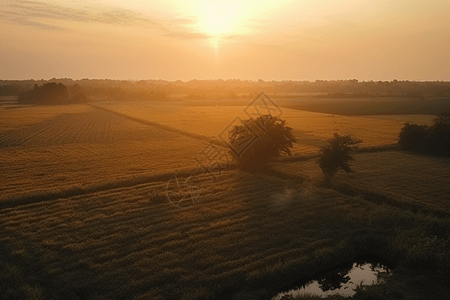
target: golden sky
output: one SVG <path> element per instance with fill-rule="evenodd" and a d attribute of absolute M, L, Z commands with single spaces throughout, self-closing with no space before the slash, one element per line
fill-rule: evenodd
<path fill-rule="evenodd" d="M 450 80 L 450 0 L 344 0 L 308 0 L 246 1 L 192 0 L 188 1 L 122 0 L 0 0 L 0 79 L 100 78 L 121 79 L 164 79 L 168 80 L 213 79 L 287 80 L 346 79 L 373 80 Z"/>

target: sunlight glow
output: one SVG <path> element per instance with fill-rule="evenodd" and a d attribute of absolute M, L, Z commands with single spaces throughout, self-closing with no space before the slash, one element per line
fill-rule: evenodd
<path fill-rule="evenodd" d="M 9 78 L 17 79 L 67 77 L 78 78 L 93 77 L 122 78 L 127 79 L 156 78 L 189 80 L 193 78 L 292 79 L 306 80 L 348 78 L 363 80 L 390 80 L 394 78 L 413 80 L 448 80 L 450 64 L 448 56 L 450 29 L 448 20 L 450 0 L 401 0 L 397 1 L 383 0 L 374 1 L 290 0 L 191 0 L 187 1 L 135 0 L 69 0 L 1 0 L 0 8 L 0 79 Z"/>
<path fill-rule="evenodd" d="M 200 30 L 204 33 L 208 34 L 214 37 L 222 35 L 232 34 L 238 31 L 239 16 L 239 12 L 237 4 L 232 2 L 214 1 L 205 1 L 202 10 L 199 14 L 200 22 L 199 21 Z"/>

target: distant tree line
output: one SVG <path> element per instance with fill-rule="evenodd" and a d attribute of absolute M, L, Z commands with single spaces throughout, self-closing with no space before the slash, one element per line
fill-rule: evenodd
<path fill-rule="evenodd" d="M 50 83 L 46 83 L 41 86 L 36 84 L 33 89 L 26 92 L 20 94 L 18 98 L 19 103 L 27 104 L 50 105 L 81 103 L 86 102 L 87 98 L 82 89 L 79 85 L 74 85 L 69 88 L 63 84 L 59 83 L 52 82 Z"/>
<path fill-rule="evenodd" d="M 419 92 L 413 92 L 409 92 L 400 94 L 388 94 L 390 93 L 382 94 L 377 93 L 379 92 L 371 93 L 366 92 L 362 93 L 342 93 L 344 92 L 329 93 L 325 95 L 317 95 L 314 97 L 319 98 L 353 98 L 424 98 L 423 94 Z"/>
<path fill-rule="evenodd" d="M 0 86 L 0 96 L 16 96 L 20 94 L 21 93 L 25 92 L 28 88 L 27 86 L 21 85 L 11 84 L 7 84 L 9 85 Z"/>
<path fill-rule="evenodd" d="M 76 81 L 81 83 L 77 83 L 69 85 L 56 81 L 49 82 L 39 81 L 44 83 L 30 86 L 30 81 L 16 82 L 2 86 L 0 80 L 0 96 L 18 96 L 19 103 L 36 104 L 58 104 L 79 103 L 88 101 L 94 101 L 113 100 L 117 101 L 150 100 L 162 100 L 167 98 L 168 92 L 166 87 L 152 84 L 143 83 L 141 82 L 134 84 L 128 81 L 117 83 L 113 80 L 111 85 L 106 84 L 102 81 L 94 81 L 87 85 L 85 81 Z"/>
<path fill-rule="evenodd" d="M 434 119 L 434 124 L 430 126 L 406 123 L 399 133 L 399 143 L 402 149 L 412 151 L 428 154 L 450 157 L 450 112 L 447 112 L 440 115 Z"/>
<path fill-rule="evenodd" d="M 98 98 L 114 98 L 123 100 L 132 99 L 148 99 L 155 100 L 162 99 L 171 94 L 182 94 L 191 98 L 199 96 L 206 98 L 234 97 L 238 95 L 245 95 L 250 98 L 257 95 L 262 90 L 277 97 L 286 98 L 292 97 L 291 93 L 321 93 L 323 97 L 329 98 L 392 97 L 419 98 L 433 98 L 446 99 L 450 98 L 450 82 L 438 81 L 401 81 L 397 80 L 387 81 L 359 81 L 355 79 L 346 80 L 284 81 L 268 81 L 260 80 L 256 81 L 235 79 L 225 80 L 192 80 L 188 81 L 142 80 L 136 81 L 101 79 L 89 79 L 73 80 L 69 78 L 58 79 L 54 78 L 49 80 L 0 80 L 0 95 L 12 96 L 33 88 L 36 84 L 40 86 L 47 83 L 61 83 L 68 87 L 75 85 L 82 86 L 87 97 Z"/>
<path fill-rule="evenodd" d="M 365 97 L 374 95 L 376 97 L 410 97 L 414 98 L 429 97 L 434 97 L 441 98 L 450 96 L 450 82 L 436 81 L 418 82 L 420 81 L 400 81 L 396 80 L 390 81 L 359 81 L 355 79 L 351 80 L 333 80 L 329 81 L 323 80 L 317 80 L 314 82 L 309 82 L 305 81 L 301 82 L 282 82 L 274 87 L 275 92 L 305 92 L 328 93 L 330 97 L 342 97 L 342 94 L 360 94 L 353 97 Z"/>

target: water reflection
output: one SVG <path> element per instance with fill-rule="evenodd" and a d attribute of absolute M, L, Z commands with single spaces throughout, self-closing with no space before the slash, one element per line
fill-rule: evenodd
<path fill-rule="evenodd" d="M 326 273 L 314 280 L 305 283 L 295 288 L 288 291 L 281 292 L 271 299 L 274 300 L 281 300 L 282 297 L 286 295 L 294 296 L 305 295 L 311 295 L 311 294 L 324 297 L 337 294 L 345 296 L 351 296 L 355 294 L 356 287 L 362 285 L 370 285 L 380 283 L 384 280 L 383 279 L 391 274 L 391 270 L 386 266 L 378 263 L 359 262 L 347 267 L 342 267 Z"/>

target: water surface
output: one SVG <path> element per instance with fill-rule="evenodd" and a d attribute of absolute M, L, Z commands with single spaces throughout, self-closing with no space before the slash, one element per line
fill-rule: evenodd
<path fill-rule="evenodd" d="M 325 297 L 337 294 L 344 296 L 351 296 L 355 294 L 356 287 L 362 285 L 371 285 L 381 283 L 388 276 L 392 274 L 392 271 L 386 266 L 379 263 L 365 262 L 356 262 L 351 265 L 335 269 L 320 276 L 318 278 L 299 285 L 296 287 L 279 293 L 271 300 L 279 300 L 286 295 L 296 296 L 305 295 L 315 295 Z"/>

